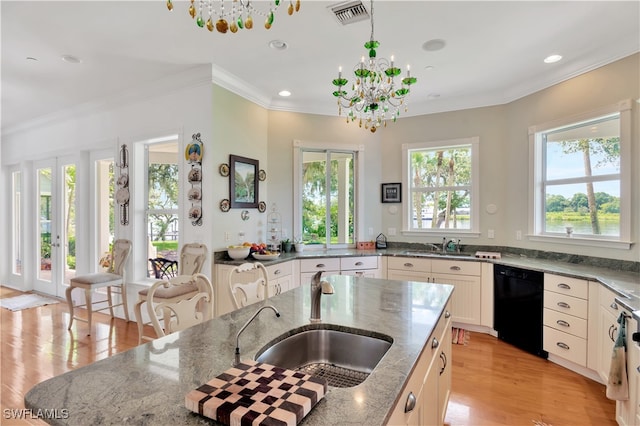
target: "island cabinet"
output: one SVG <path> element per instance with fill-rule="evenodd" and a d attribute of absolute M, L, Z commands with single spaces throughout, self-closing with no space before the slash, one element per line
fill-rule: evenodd
<path fill-rule="evenodd" d="M 544 279 L 543 340 L 543 350 L 583 367 L 587 367 L 589 292 L 589 282 L 585 280 L 545 273 Z"/>
<path fill-rule="evenodd" d="M 434 330 L 428 339 L 412 371 L 394 408 L 387 424 L 392 425 L 443 425 L 451 390 L 451 352 L 452 348 L 451 331 L 451 302 L 449 302 L 442 314 Z"/>
<path fill-rule="evenodd" d="M 268 297 L 275 296 L 292 289 L 298 286 L 297 280 L 294 279 L 295 275 L 294 271 L 297 270 L 297 260 L 291 260 L 286 262 L 282 262 L 265 266 L 268 276 Z M 234 305 L 229 286 L 229 274 L 235 265 L 220 264 L 216 264 L 214 274 L 216 281 L 214 286 L 215 294 L 215 316 L 219 316 L 232 311 L 236 309 Z M 258 279 L 258 274 L 256 270 L 245 273 L 247 282 Z"/>
<path fill-rule="evenodd" d="M 482 325 L 482 271 L 481 262 L 461 260 L 401 257 L 390 257 L 388 261 L 387 274 L 388 279 L 396 280 L 420 281 L 454 285 L 455 290 L 452 296 L 452 305 L 451 309 L 453 321 L 466 324 Z"/>

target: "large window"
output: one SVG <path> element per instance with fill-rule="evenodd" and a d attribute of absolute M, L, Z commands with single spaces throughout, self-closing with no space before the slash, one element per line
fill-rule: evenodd
<path fill-rule="evenodd" d="M 407 202 L 403 204 L 403 228 L 405 232 L 430 233 L 466 233 L 477 232 L 478 226 L 477 197 L 478 175 L 478 138 L 462 139 L 403 145 L 403 184 Z"/>
<path fill-rule="evenodd" d="M 355 245 L 358 231 L 357 224 L 357 190 L 359 181 L 358 174 L 358 162 L 362 154 L 357 150 L 346 149 L 340 146 L 331 149 L 321 148 L 308 144 L 299 143 L 294 156 L 296 163 L 295 169 L 299 178 L 296 183 L 296 199 L 294 208 L 297 213 L 294 222 L 294 238 L 303 240 L 310 248 L 317 247 L 335 248 Z"/>
<path fill-rule="evenodd" d="M 541 126 L 532 132 L 535 159 L 534 176 L 535 211 L 534 224 L 535 235 L 578 239 L 621 240 L 628 237 L 625 221 L 625 206 L 628 202 L 624 192 L 628 184 L 623 173 L 625 148 L 622 136 L 624 123 L 620 109 L 617 105 L 615 111 L 607 110 L 599 111 L 567 121 L 558 126 Z"/>

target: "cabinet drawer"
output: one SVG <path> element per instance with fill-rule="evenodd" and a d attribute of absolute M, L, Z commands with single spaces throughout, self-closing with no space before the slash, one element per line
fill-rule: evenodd
<path fill-rule="evenodd" d="M 544 278 L 544 286 L 545 290 L 577 297 L 584 299 L 588 299 L 588 281 L 586 280 L 579 279 L 552 274 L 545 273 Z"/>
<path fill-rule="evenodd" d="M 581 318 L 586 319 L 588 314 L 588 301 L 583 299 L 570 296 L 549 291 L 544 291 L 544 307 L 560 312 L 563 312 L 570 315 Z"/>
<path fill-rule="evenodd" d="M 293 271 L 293 264 L 292 260 L 287 262 L 281 263 L 269 266 L 265 268 L 268 273 L 268 277 L 269 281 L 280 278 L 284 276 L 291 275 Z"/>
<path fill-rule="evenodd" d="M 582 318 L 575 317 L 567 314 L 546 308 L 545 308 L 543 313 L 544 325 L 585 339 L 587 338 L 587 320 Z"/>
<path fill-rule="evenodd" d="M 431 267 L 432 272 L 436 273 L 460 275 L 470 275 L 481 276 L 481 266 L 480 262 L 448 260 L 433 260 Z"/>
<path fill-rule="evenodd" d="M 359 257 L 346 257 L 340 258 L 340 270 L 344 271 L 349 270 L 378 269 L 378 256 L 361 256 Z"/>
<path fill-rule="evenodd" d="M 586 340 L 558 330 L 545 326 L 543 332 L 543 347 L 545 351 L 556 355 L 573 362 L 582 366 L 586 366 L 587 342 Z"/>
<path fill-rule="evenodd" d="M 388 269 L 408 271 L 431 272 L 431 259 L 418 258 L 396 257 L 389 257 L 387 261 Z"/>
<path fill-rule="evenodd" d="M 599 302 L 602 307 L 617 319 L 624 307 L 618 305 L 615 301 L 616 294 L 612 291 L 607 288 L 603 285 L 599 285 Z"/>
<path fill-rule="evenodd" d="M 340 258 L 316 258 L 314 259 L 304 259 L 300 260 L 300 272 L 316 272 L 321 270 L 324 271 L 340 271 Z"/>

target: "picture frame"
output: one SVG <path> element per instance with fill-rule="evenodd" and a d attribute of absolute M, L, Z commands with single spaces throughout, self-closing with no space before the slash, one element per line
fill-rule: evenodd
<path fill-rule="evenodd" d="M 229 178 L 230 208 L 258 208 L 259 201 L 259 187 L 258 183 L 259 161 L 257 160 L 230 154 L 229 161 Z"/>
<path fill-rule="evenodd" d="M 381 186 L 381 203 L 402 203 L 402 198 L 401 183 L 382 183 Z"/>

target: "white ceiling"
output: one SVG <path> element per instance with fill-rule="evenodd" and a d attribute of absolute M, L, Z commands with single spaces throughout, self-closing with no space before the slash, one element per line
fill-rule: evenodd
<path fill-rule="evenodd" d="M 288 1 L 277 11 L 272 29 L 264 30 L 262 19 L 256 16 L 254 29 L 222 34 L 198 28 L 187 13 L 188 2 L 174 0 L 174 10 L 169 13 L 163 0 L 146 1 L 77 1 L 61 2 L 1 1 L 1 78 L 3 131 L 81 104 L 89 105 L 193 69 L 197 65 L 212 64 L 213 81 L 270 109 L 337 115 L 331 80 L 336 77 L 338 65 L 350 70 L 366 52 L 362 44 L 370 38 L 370 22 L 366 20 L 343 27 L 326 8 L 342 1 L 302 0 L 300 12 L 287 16 Z M 640 1 L 509 1 L 374 1 L 375 37 L 381 44 L 377 55 L 389 58 L 393 54 L 397 65 L 409 64 L 419 83 L 413 87 L 406 116 L 505 103 L 624 57 L 640 50 Z M 433 53 L 421 49 L 424 42 L 432 39 L 445 39 L 446 47 Z M 268 42 L 277 39 L 290 45 L 284 52 L 268 48 Z M 553 53 L 562 54 L 563 61 L 546 65 L 542 59 Z M 69 64 L 60 59 L 66 54 L 82 58 L 81 64 Z M 286 100 L 277 95 L 283 88 L 293 92 Z"/>

